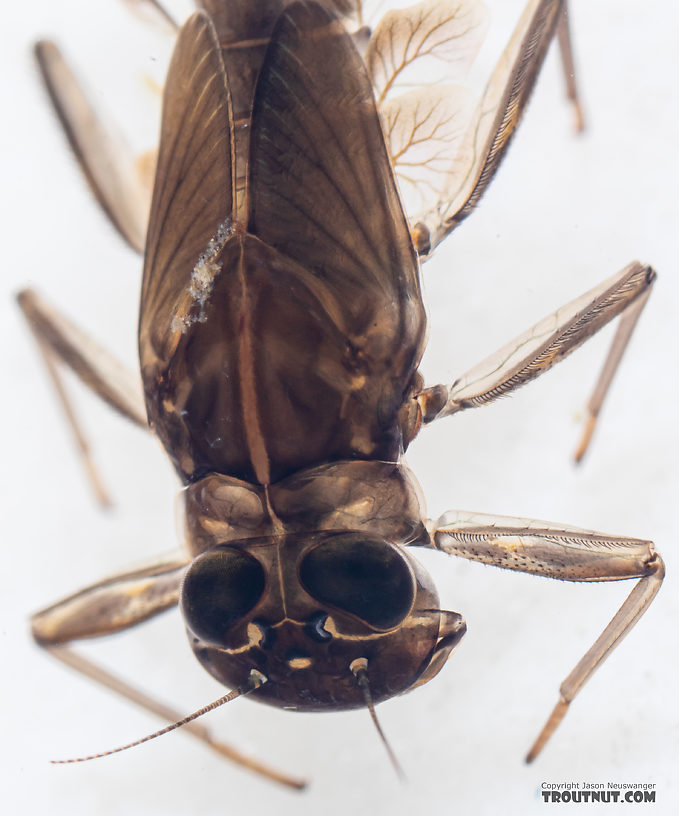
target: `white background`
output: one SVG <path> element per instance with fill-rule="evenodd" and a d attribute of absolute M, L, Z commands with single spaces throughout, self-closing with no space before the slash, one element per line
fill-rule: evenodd
<path fill-rule="evenodd" d="M 152 146 L 158 104 L 143 77 L 161 72 L 171 42 L 133 21 L 115 1 L 38 0 L 6 8 L 2 33 L 2 197 L 3 295 L 0 306 L 4 353 L 1 613 L 2 658 L 2 798 L 4 813 L 83 814 L 362 813 L 520 814 L 552 812 L 538 795 L 543 782 L 654 782 L 658 804 L 636 810 L 663 815 L 679 811 L 677 667 L 677 316 L 679 309 L 677 266 L 677 103 L 679 10 L 663 0 L 573 0 L 572 22 L 588 123 L 586 135 L 574 137 L 555 52 L 551 52 L 525 120 L 496 181 L 476 212 L 424 270 L 431 320 L 430 350 L 423 366 L 429 382 L 449 381 L 540 318 L 638 257 L 657 267 L 659 280 L 612 391 L 588 460 L 576 469 L 569 458 L 579 432 L 579 416 L 611 336 L 610 330 L 516 396 L 425 429 L 407 455 L 421 481 L 432 517 L 452 507 L 533 517 L 655 539 L 668 567 L 668 579 L 652 609 L 586 688 L 540 760 L 528 768 L 521 759 L 557 699 L 557 687 L 607 622 L 632 585 L 567 585 L 428 554 L 427 565 L 437 578 L 443 606 L 464 613 L 470 631 L 444 671 L 428 687 L 380 706 L 378 714 L 410 781 L 400 786 L 365 713 L 293 715 L 240 700 L 210 716 L 210 726 L 235 745 L 312 781 L 307 793 L 295 794 L 259 780 L 215 757 L 189 737 L 177 733 L 116 757 L 73 767 L 51 767 L 46 761 L 115 747 L 157 728 L 159 723 L 57 665 L 29 642 L 28 614 L 90 582 L 174 547 L 173 498 L 177 486 L 160 448 L 77 388 L 77 402 L 117 508 L 104 514 L 95 507 L 30 336 L 11 297 L 22 285 L 35 286 L 133 367 L 140 262 L 117 238 L 94 203 L 49 109 L 30 57 L 31 42 L 50 34 L 68 49 L 97 100 L 128 125 L 140 147 Z M 178 614 L 89 648 L 89 652 L 182 710 L 193 710 L 223 693 L 192 658 Z M 478 70 L 490 66 L 521 8 L 521 0 L 493 0 L 493 24 Z M 612 812 L 606 807 L 579 806 L 578 813 Z"/>

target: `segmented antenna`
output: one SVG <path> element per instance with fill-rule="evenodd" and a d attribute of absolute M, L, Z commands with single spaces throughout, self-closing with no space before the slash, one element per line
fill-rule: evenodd
<path fill-rule="evenodd" d="M 406 782 L 406 776 L 393 751 L 385 735 L 377 718 L 369 685 L 368 670 L 368 662 L 366 658 L 359 658 L 350 663 L 350 668 L 356 679 L 358 684 L 362 691 L 366 706 L 370 713 L 371 718 L 393 766 L 399 778 L 402 782 Z"/>
<path fill-rule="evenodd" d="M 122 746 L 99 753 L 83 757 L 60 760 L 51 760 L 50 764 L 69 764 L 78 763 L 109 756 L 139 745 L 170 732 L 239 697 L 247 694 L 257 689 L 267 682 L 267 677 L 257 670 L 252 669 L 246 685 L 232 691 L 180 720 L 144 737 Z"/>

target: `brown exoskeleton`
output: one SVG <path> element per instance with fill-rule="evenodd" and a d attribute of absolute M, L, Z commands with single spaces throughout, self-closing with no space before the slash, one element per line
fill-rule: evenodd
<path fill-rule="evenodd" d="M 531 2 L 477 112 L 471 116 L 440 200 L 409 226 L 393 179 L 394 122 L 419 115 L 412 98 L 376 109 L 396 64 L 404 29 L 447 5 L 429 3 L 386 17 L 364 47 L 363 60 L 336 14 L 347 11 L 342 4 L 260 3 L 252 16 L 245 5 L 209 2 L 181 28 L 167 82 L 156 179 L 148 229 L 135 211 L 138 199 L 119 187 L 73 102 L 78 92 L 54 47 L 43 43 L 38 51 L 54 100 L 99 197 L 131 244 L 147 243 L 140 323 L 140 351 L 145 407 L 74 330 L 30 291 L 20 299 L 49 361 L 62 360 L 111 405 L 160 437 L 184 483 L 188 554 L 183 560 L 110 578 L 35 615 L 32 628 L 38 641 L 67 661 L 93 672 L 65 643 L 125 629 L 180 602 L 196 656 L 222 683 L 284 708 L 311 710 L 353 708 L 386 699 L 428 681 L 439 671 L 466 628 L 459 614 L 441 610 L 435 588 L 406 546 L 430 547 L 499 566 L 570 580 L 641 579 L 620 611 L 561 688 L 562 699 L 530 753 L 535 756 L 584 682 L 641 615 L 661 585 L 663 564 L 649 542 L 518 520 L 455 512 L 430 525 L 424 519 L 416 483 L 400 456 L 425 422 L 494 400 L 545 371 L 618 314 L 621 324 L 591 407 L 591 428 L 622 350 L 649 292 L 653 271 L 637 263 L 541 323 L 450 386 L 425 387 L 416 370 L 424 348 L 425 328 L 417 255 L 425 257 L 471 212 L 504 154 L 550 40 L 563 19 L 561 2 Z"/>

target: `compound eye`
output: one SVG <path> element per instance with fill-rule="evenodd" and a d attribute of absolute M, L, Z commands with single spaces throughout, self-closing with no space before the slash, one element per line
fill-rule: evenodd
<path fill-rule="evenodd" d="M 222 644 L 231 626 L 255 607 L 264 592 L 265 584 L 265 573 L 260 563 L 250 555 L 234 548 L 225 547 L 202 554 L 193 561 L 184 578 L 181 595 L 181 607 L 186 622 L 190 630 L 201 639 L 214 645 Z"/>
<path fill-rule="evenodd" d="M 414 579 L 408 564 L 395 547 L 382 540 L 369 538 L 356 534 L 335 536 L 310 551 L 302 560 L 299 572 L 301 583 L 310 595 L 320 602 L 347 612 L 359 618 L 375 629 L 390 629 L 397 625 L 407 616 L 412 606 L 415 592 Z"/>

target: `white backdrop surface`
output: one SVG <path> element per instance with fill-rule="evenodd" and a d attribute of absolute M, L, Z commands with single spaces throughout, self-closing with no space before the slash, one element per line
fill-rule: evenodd
<path fill-rule="evenodd" d="M 516 396 L 425 429 L 406 457 L 421 482 L 432 517 L 454 507 L 538 518 L 654 539 L 665 557 L 669 577 L 652 609 L 586 688 L 541 758 L 528 768 L 521 759 L 557 698 L 558 686 L 621 603 L 631 585 L 572 585 L 524 576 L 427 553 L 426 564 L 438 581 L 443 607 L 464 613 L 470 631 L 444 671 L 429 686 L 379 706 L 381 721 L 409 778 L 400 786 L 365 713 L 296 716 L 241 700 L 211 715 L 211 727 L 238 746 L 312 782 L 304 795 L 279 789 L 217 759 L 190 738 L 177 733 L 116 757 L 75 767 L 52 767 L 47 760 L 107 749 L 158 728 L 157 722 L 51 661 L 28 640 L 29 613 L 93 581 L 174 547 L 173 499 L 177 486 L 160 448 L 77 388 L 77 402 L 117 508 L 106 514 L 95 508 L 39 359 L 11 296 L 24 284 L 36 287 L 128 363 L 134 365 L 140 262 L 118 239 L 96 207 L 49 109 L 30 58 L 31 42 L 48 34 L 67 47 L 96 97 L 129 126 L 140 148 L 152 145 L 159 100 L 148 89 L 150 75 L 160 81 L 170 42 L 133 21 L 116 1 L 37 0 L 6 9 L 0 56 L 3 62 L 2 193 L 3 296 L 0 301 L 5 367 L 2 407 L 4 438 L 0 487 L 3 540 L 0 580 L 3 724 L 0 772 L 6 814 L 215 814 L 232 813 L 529 814 L 550 812 L 539 796 L 542 782 L 644 782 L 656 784 L 657 804 L 637 806 L 656 815 L 678 813 L 679 705 L 677 699 L 677 540 L 678 436 L 677 320 L 679 300 L 677 221 L 678 57 L 679 10 L 662 0 L 572 0 L 572 24 L 588 124 L 585 135 L 574 137 L 553 51 L 508 158 L 478 210 L 424 269 L 432 335 L 424 367 L 428 382 L 447 382 L 546 314 L 638 257 L 655 265 L 660 277 L 606 406 L 590 455 L 579 469 L 570 464 L 581 411 L 611 337 L 610 330 Z M 222 693 L 192 657 L 176 613 L 87 651 L 182 710 L 193 710 Z M 520 0 L 492 1 L 493 26 L 476 70 L 489 66 L 521 9 Z M 610 806 L 568 805 L 559 812 L 608 813 Z"/>

